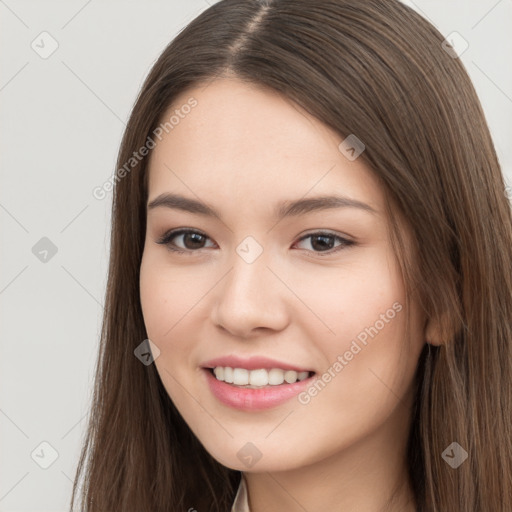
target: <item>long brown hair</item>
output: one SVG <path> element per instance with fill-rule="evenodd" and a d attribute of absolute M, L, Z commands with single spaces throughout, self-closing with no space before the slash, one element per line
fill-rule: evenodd
<path fill-rule="evenodd" d="M 139 298 L 139 271 L 145 238 L 148 158 L 141 158 L 127 170 L 126 163 L 152 136 L 175 97 L 184 91 L 219 76 L 231 76 L 272 89 L 290 98 L 343 137 L 354 134 L 366 145 L 361 157 L 380 180 L 390 203 L 392 238 L 409 295 L 415 291 L 428 318 L 439 319 L 441 346 L 426 344 L 417 366 L 417 391 L 408 446 L 409 473 L 418 508 L 426 512 L 511 512 L 512 500 L 512 218 L 502 173 L 480 102 L 461 61 L 443 47 L 444 36 L 415 11 L 396 0 L 222 0 L 201 13 L 168 45 L 152 68 L 137 98 L 120 148 L 116 178 L 114 184 L 109 275 L 91 415 L 73 487 L 72 509 L 80 489 L 82 511 L 229 511 L 240 479 L 240 472 L 222 466 L 207 453 L 180 416 L 163 387 L 154 364 L 145 366 L 134 355 L 134 349 L 147 338 Z M 469 454 L 467 460 L 454 470 L 441 455 L 455 441 Z M 415 248 L 414 259 L 404 249 L 404 240 L 396 218 L 406 218 Z"/>

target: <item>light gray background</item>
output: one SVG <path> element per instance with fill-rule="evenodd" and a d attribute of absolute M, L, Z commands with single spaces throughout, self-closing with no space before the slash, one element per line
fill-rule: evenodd
<path fill-rule="evenodd" d="M 126 120 L 142 82 L 159 53 L 184 25 L 209 6 L 208 0 L 127 1 L 102 0 L 42 1 L 0 0 L 0 44 L 1 52 L 0 96 L 2 117 L 0 143 L 1 171 L 0 204 L 1 239 L 0 296 L 1 320 L 0 395 L 0 512 L 66 511 L 86 421 L 97 349 L 108 261 L 111 193 L 103 200 L 94 199 L 92 189 L 103 184 L 115 170 L 117 152 Z M 433 23 L 446 36 L 456 30 L 470 45 L 461 56 L 481 99 L 507 181 L 512 185 L 512 38 L 510 28 L 512 17 L 512 0 L 434 1 L 405 1 Z M 33 247 L 45 236 L 57 247 L 57 253 L 43 262 L 33 252 Z M 51 41 L 38 36 L 45 30 L 58 42 L 58 49 L 45 60 L 31 47 L 33 41 L 48 50 Z M 46 470 L 39 465 L 51 462 L 52 449 L 40 443 L 49 443 L 59 456 Z"/>

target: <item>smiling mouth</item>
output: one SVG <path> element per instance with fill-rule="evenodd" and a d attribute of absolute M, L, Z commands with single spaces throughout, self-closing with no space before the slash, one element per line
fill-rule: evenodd
<path fill-rule="evenodd" d="M 217 380 L 233 386 L 239 388 L 258 389 L 293 384 L 307 379 L 316 374 L 312 371 L 307 371 L 299 372 L 291 370 L 285 370 L 277 368 L 249 370 L 244 368 L 222 367 L 218 366 L 214 368 L 206 368 Z"/>

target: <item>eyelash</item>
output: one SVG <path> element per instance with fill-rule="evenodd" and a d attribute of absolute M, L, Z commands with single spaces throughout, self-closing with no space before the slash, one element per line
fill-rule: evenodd
<path fill-rule="evenodd" d="M 167 249 L 175 253 L 185 254 L 190 256 L 202 249 L 192 250 L 190 249 L 186 250 L 177 248 L 171 244 L 171 240 L 176 237 L 185 234 L 197 234 L 206 238 L 209 238 L 202 232 L 190 229 L 181 229 L 172 230 L 164 234 L 156 243 L 167 246 Z M 331 255 L 351 246 L 356 245 L 356 242 L 328 232 L 322 232 L 320 231 L 307 234 L 299 239 L 298 243 L 308 238 L 316 236 L 325 236 L 334 238 L 342 242 L 338 247 L 327 251 L 311 251 L 313 252 L 321 257 Z"/>

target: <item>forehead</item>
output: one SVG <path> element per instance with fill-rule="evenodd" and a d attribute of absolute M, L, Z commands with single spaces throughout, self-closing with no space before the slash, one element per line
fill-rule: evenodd
<path fill-rule="evenodd" d="M 234 79 L 218 79 L 205 85 L 197 86 L 181 93 L 161 118 L 163 124 L 174 115 L 172 127 L 165 132 L 152 151 L 149 168 L 149 199 L 165 192 L 176 192 L 199 197 L 215 204 L 237 201 L 239 207 L 250 208 L 283 200 L 311 195 L 341 194 L 368 202 L 377 211 L 383 211 L 383 192 L 374 175 L 361 158 L 351 161 L 338 148 L 344 138 L 312 116 L 294 102 L 274 91 Z M 192 100 L 196 103 L 193 108 L 182 108 Z"/>

